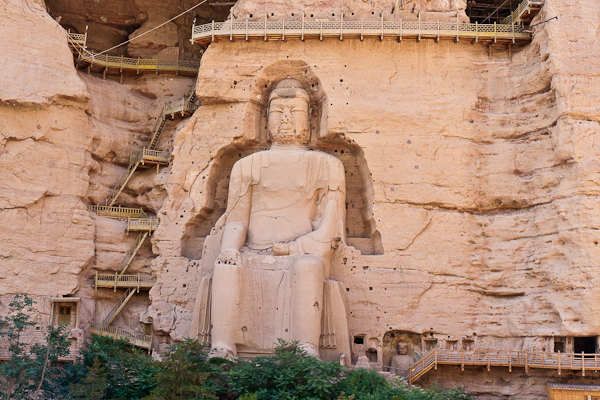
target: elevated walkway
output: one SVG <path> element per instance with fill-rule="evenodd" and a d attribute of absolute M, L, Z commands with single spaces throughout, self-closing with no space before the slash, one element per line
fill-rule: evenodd
<path fill-rule="evenodd" d="M 139 274 L 135 275 L 121 275 L 117 273 L 111 274 L 100 274 L 96 271 L 95 280 L 95 288 L 113 288 L 115 292 L 117 288 L 133 288 L 138 290 L 147 290 L 151 289 L 155 282 L 154 278 L 150 276 L 144 276 Z"/>
<path fill-rule="evenodd" d="M 158 219 L 154 218 L 128 218 L 127 233 L 134 231 L 146 231 L 150 233 L 158 228 Z"/>
<path fill-rule="evenodd" d="M 549 369 L 557 370 L 559 376 L 563 370 L 572 370 L 581 371 L 584 377 L 587 370 L 600 370 L 600 354 L 578 354 L 513 351 L 485 350 L 455 350 L 434 348 L 411 366 L 409 380 L 410 385 L 433 369 L 437 369 L 437 365 L 460 365 L 463 372 L 465 366 L 485 366 L 489 371 L 491 367 L 508 367 L 511 372 L 513 367 L 523 367 L 527 373 L 530 368 Z"/>
<path fill-rule="evenodd" d="M 90 329 L 91 333 L 97 335 L 105 337 L 111 337 L 115 339 L 124 339 L 128 340 L 131 344 L 137 347 L 149 350 L 151 349 L 152 339 L 152 335 L 146 335 L 134 333 L 130 332 L 118 327 L 112 326 L 107 326 L 93 322 L 90 325 Z"/>
<path fill-rule="evenodd" d="M 112 206 L 92 205 L 88 207 L 90 211 L 95 212 L 99 216 L 111 218 L 121 219 L 128 218 L 147 218 L 147 213 L 141 208 L 130 208 L 118 206 Z"/>
<path fill-rule="evenodd" d="M 511 15 L 506 18 L 501 22 L 504 24 L 530 24 L 534 17 L 540 12 L 542 7 L 544 3 L 544 0 L 525 0 L 521 3 L 520 3 L 516 10 L 511 13 Z"/>
<path fill-rule="evenodd" d="M 531 41 L 531 35 L 522 25 L 506 24 L 487 24 L 451 22 L 425 22 L 415 21 L 405 22 L 401 20 L 385 21 L 382 17 L 380 20 L 358 21 L 343 20 L 343 15 L 338 21 L 325 21 L 303 20 L 257 21 L 242 21 L 230 20 L 223 22 L 216 22 L 192 27 L 192 42 L 205 45 L 215 41 L 241 39 L 246 40 L 257 39 L 266 41 L 271 40 L 279 40 L 298 39 L 303 40 L 332 38 L 341 40 L 352 38 L 356 39 L 375 38 L 380 40 L 393 39 L 400 41 L 406 39 L 434 39 L 438 41 L 444 39 L 457 41 L 464 40 L 489 44 L 497 43 L 516 44 L 524 45 Z"/>
<path fill-rule="evenodd" d="M 200 65 L 200 61 L 192 60 L 179 60 L 131 58 L 122 56 L 111 56 L 104 54 L 97 54 L 93 51 L 87 51 L 87 28 L 85 34 L 80 34 L 68 31 L 68 42 L 75 56 L 76 66 L 79 68 L 88 68 L 88 72 L 91 71 L 113 74 L 132 73 L 138 74 L 147 72 L 162 73 L 174 73 L 178 75 L 196 76 Z"/>

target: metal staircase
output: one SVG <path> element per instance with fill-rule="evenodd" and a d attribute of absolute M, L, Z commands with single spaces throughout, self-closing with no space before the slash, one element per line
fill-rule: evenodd
<path fill-rule="evenodd" d="M 131 298 L 137 292 L 137 288 L 128 288 L 124 294 L 118 302 L 104 319 L 102 325 L 105 326 L 109 326 L 114 320 L 127 303 Z"/>
<path fill-rule="evenodd" d="M 141 231 L 138 235 L 134 244 L 127 253 L 120 265 L 117 271 L 120 271 L 119 275 L 123 275 L 131 263 L 133 259 L 142 245 L 145 239 L 149 236 L 150 232 L 148 231 Z"/>

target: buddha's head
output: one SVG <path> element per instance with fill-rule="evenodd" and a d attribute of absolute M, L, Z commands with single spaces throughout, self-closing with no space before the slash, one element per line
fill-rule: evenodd
<path fill-rule="evenodd" d="M 275 88 L 270 94 L 268 116 L 268 135 L 271 141 L 277 143 L 294 143 L 307 144 L 310 140 L 309 117 L 309 98 L 308 94 L 302 87 L 301 82 L 295 79 L 287 78 L 279 82 Z"/>
<path fill-rule="evenodd" d="M 397 345 L 397 351 L 399 355 L 406 355 L 408 352 L 409 347 L 407 343 L 403 341 L 399 341 Z"/>

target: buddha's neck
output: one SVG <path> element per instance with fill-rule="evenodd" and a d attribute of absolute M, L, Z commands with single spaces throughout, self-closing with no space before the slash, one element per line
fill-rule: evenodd
<path fill-rule="evenodd" d="M 299 150 L 310 150 L 307 144 L 291 143 L 285 143 L 273 142 L 271 145 L 270 150 L 282 151 Z"/>

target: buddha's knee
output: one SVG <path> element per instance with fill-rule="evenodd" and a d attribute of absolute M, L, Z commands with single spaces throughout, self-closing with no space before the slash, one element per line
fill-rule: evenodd
<path fill-rule="evenodd" d="M 314 255 L 302 255 L 296 259 L 293 265 L 292 270 L 294 276 L 299 277 L 303 279 L 309 279 L 314 278 L 322 281 L 324 272 L 324 260 L 320 256 Z"/>

